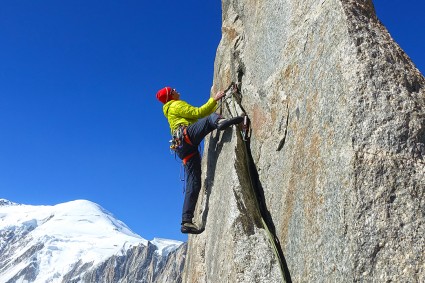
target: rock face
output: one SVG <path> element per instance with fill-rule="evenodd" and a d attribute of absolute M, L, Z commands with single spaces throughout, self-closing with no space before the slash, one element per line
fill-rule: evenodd
<path fill-rule="evenodd" d="M 251 141 L 245 145 L 236 129 L 213 134 L 206 138 L 203 179 L 204 193 L 198 202 L 197 221 L 203 223 L 206 230 L 202 235 L 190 236 L 183 282 L 330 282 L 418 282 L 425 278 L 425 105 L 424 78 L 378 20 L 371 0 L 279 0 L 257 1 L 222 0 L 223 16 L 222 37 L 216 56 L 213 91 L 226 88 L 232 80 L 240 84 L 241 94 L 225 100 L 224 114 L 228 116 L 246 112 L 252 123 Z"/>

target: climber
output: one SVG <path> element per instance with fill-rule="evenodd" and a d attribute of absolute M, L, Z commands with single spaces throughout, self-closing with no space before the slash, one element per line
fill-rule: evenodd
<path fill-rule="evenodd" d="M 203 105 L 199 107 L 195 107 L 190 105 L 184 101 L 180 100 L 180 93 L 170 87 L 164 87 L 157 92 L 156 97 L 159 101 L 163 103 L 163 112 L 169 123 L 173 139 L 171 147 L 183 162 L 185 171 L 186 188 L 182 214 L 181 233 L 200 234 L 203 230 L 197 227 L 192 221 L 197 200 L 201 187 L 201 159 L 198 147 L 204 137 L 215 129 L 222 130 L 232 125 L 241 123 L 244 117 L 235 117 L 230 119 L 226 119 L 214 112 L 217 107 L 217 101 L 221 99 L 225 94 L 222 90 L 218 92 Z"/>

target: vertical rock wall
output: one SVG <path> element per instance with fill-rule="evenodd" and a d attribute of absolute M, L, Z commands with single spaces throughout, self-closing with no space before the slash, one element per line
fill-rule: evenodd
<path fill-rule="evenodd" d="M 252 120 L 252 139 L 246 150 L 237 129 L 207 136 L 203 164 L 204 190 L 197 209 L 197 222 L 203 222 L 206 229 L 203 234 L 189 237 L 187 260 L 183 277 L 184 282 L 303 282 L 400 281 L 417 282 L 425 277 L 425 159 L 425 103 L 424 78 L 378 20 L 371 0 L 245 0 L 222 0 L 223 16 L 222 37 L 216 56 L 213 91 L 226 88 L 232 80 L 241 84 L 241 96 L 226 100 L 225 115 L 234 115 L 244 110 Z M 251 158 L 256 172 L 248 171 Z"/>

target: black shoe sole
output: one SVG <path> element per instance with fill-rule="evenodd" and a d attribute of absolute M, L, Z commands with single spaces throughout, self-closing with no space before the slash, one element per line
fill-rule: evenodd
<path fill-rule="evenodd" d="M 203 229 L 196 229 L 192 228 L 182 227 L 181 230 L 182 233 L 187 234 L 200 234 L 205 230 Z"/>

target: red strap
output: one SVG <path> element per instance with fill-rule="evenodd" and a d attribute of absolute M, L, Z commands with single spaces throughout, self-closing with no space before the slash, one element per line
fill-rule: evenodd
<path fill-rule="evenodd" d="M 187 133 L 187 127 L 185 127 L 183 131 L 183 134 L 185 142 L 192 146 L 193 146 L 192 142 L 191 142 L 189 137 Z"/>
<path fill-rule="evenodd" d="M 192 146 L 193 146 L 192 142 L 191 142 L 188 134 L 187 133 L 187 127 L 184 127 L 183 132 L 184 141 L 188 144 Z M 188 161 L 189 160 L 199 152 L 196 151 L 186 156 L 182 159 L 184 165 L 186 165 L 186 164 Z"/>
<path fill-rule="evenodd" d="M 184 165 L 186 165 L 187 162 L 194 156 L 199 152 L 196 151 L 184 157 L 183 160 L 182 159 Z"/>

